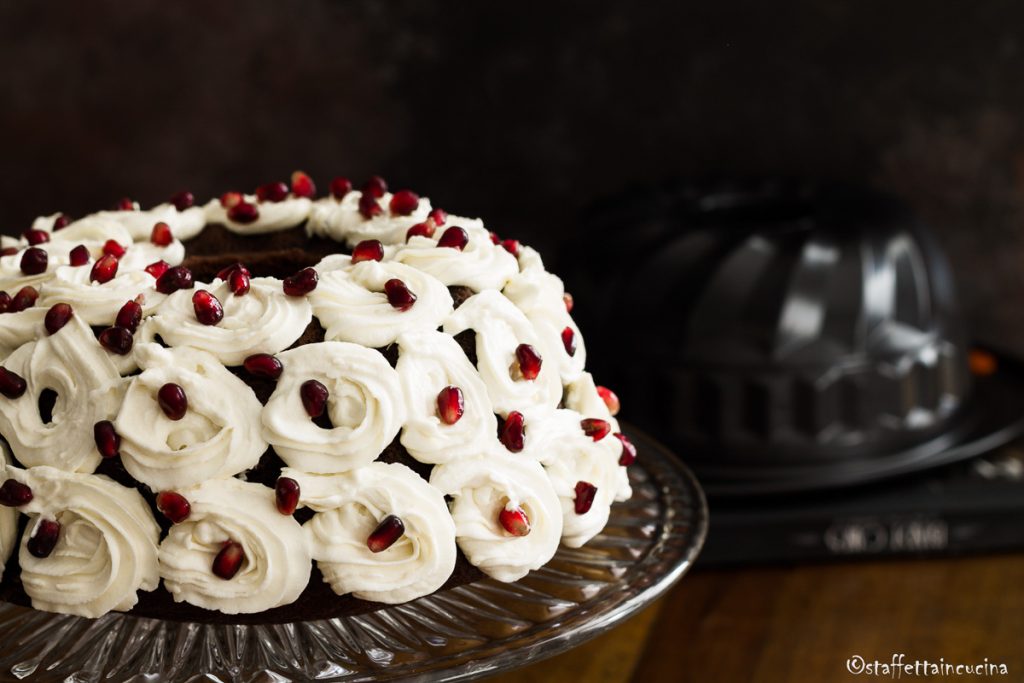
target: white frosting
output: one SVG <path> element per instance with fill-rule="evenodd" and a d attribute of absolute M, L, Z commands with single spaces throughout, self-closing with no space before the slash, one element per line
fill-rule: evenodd
<path fill-rule="evenodd" d="M 341 342 L 323 342 L 301 346 L 277 355 L 284 368 L 274 392 L 262 412 L 263 435 L 285 462 L 301 471 L 321 473 L 338 473 L 366 465 L 376 459 L 398 433 L 407 416 L 399 376 L 378 351 L 357 345 Z M 300 394 L 301 384 L 312 379 L 321 382 L 329 391 L 327 410 L 333 428 L 325 429 L 314 423 L 305 409 Z"/>
<path fill-rule="evenodd" d="M 451 336 L 432 330 L 405 332 L 397 338 L 400 352 L 396 369 L 400 377 L 409 414 L 402 432 L 401 442 L 416 460 L 426 463 L 442 463 L 492 451 L 496 443 L 497 421 L 482 380 L 457 343 Z M 437 399 L 439 392 L 447 386 L 457 386 L 464 394 L 465 412 L 458 421 L 450 425 L 442 422 L 438 415 Z"/>
<path fill-rule="evenodd" d="M 452 336 L 472 328 L 476 334 L 477 369 L 483 379 L 496 412 L 504 416 L 510 412 L 532 406 L 556 407 L 562 397 L 562 388 L 557 365 L 548 359 L 532 325 L 523 313 L 502 294 L 493 290 L 486 290 L 467 299 L 444 323 L 444 331 Z M 510 369 L 516 359 L 515 352 L 520 343 L 530 344 L 542 355 L 540 374 L 534 380 L 514 379 Z"/>
<path fill-rule="evenodd" d="M 179 491 L 191 504 L 191 513 L 187 520 L 173 526 L 159 549 L 160 571 L 165 586 L 175 600 L 228 614 L 256 613 L 294 602 L 308 585 L 312 567 L 312 560 L 303 530 L 296 520 L 277 511 L 274 491 L 266 487 L 233 479 L 209 480 L 196 487 Z M 241 544 L 245 557 L 239 572 L 230 581 L 219 577 L 212 570 L 215 559 L 227 540 Z"/>
<path fill-rule="evenodd" d="M 286 469 L 282 474 L 299 482 L 302 503 L 318 512 L 304 527 L 325 581 L 340 595 L 351 593 L 357 598 L 391 604 L 404 602 L 437 591 L 453 573 L 456 560 L 455 526 L 442 493 L 404 465 L 375 462 L 342 475 L 317 476 Z M 394 514 L 402 520 L 406 532 L 392 545 L 378 554 L 367 548 L 367 539 L 383 519 Z"/>
<path fill-rule="evenodd" d="M 380 214 L 367 220 L 357 209 L 362 192 L 352 190 L 339 201 L 329 196 L 314 203 L 309 215 L 307 230 L 309 234 L 333 239 L 340 242 L 345 242 L 351 247 L 364 240 L 376 239 L 387 245 L 404 243 L 409 228 L 418 223 L 424 222 L 431 210 L 430 200 L 421 196 L 417 209 L 408 216 L 393 215 L 389 208 L 392 195 L 387 193 L 377 200 L 382 209 Z"/>
<path fill-rule="evenodd" d="M 305 297 L 290 297 L 284 294 L 281 282 L 273 278 L 252 278 L 249 292 L 241 296 L 233 295 L 227 283 L 215 279 L 212 284 L 197 283 L 194 289 L 178 291 L 169 296 L 154 316 L 146 320 L 139 333 L 140 340 L 152 341 L 158 334 L 166 344 L 173 346 L 189 346 L 211 353 L 227 366 L 241 365 L 245 358 L 256 353 L 276 353 L 288 347 L 300 337 L 312 319 L 312 309 Z M 196 318 L 192 297 L 200 289 L 209 291 L 223 304 L 224 318 L 215 325 L 205 325 Z"/>
<path fill-rule="evenodd" d="M 68 473 L 49 467 L 37 467 L 26 470 L 6 467 L 0 479 L 12 478 L 32 488 L 33 500 L 18 509 L 32 518 L 23 536 L 19 558 L 22 582 L 36 609 L 93 618 L 99 617 L 112 610 L 128 611 L 138 602 L 138 590 L 151 591 L 159 584 L 157 552 L 160 531 L 144 499 L 136 490 L 122 486 L 104 476 Z M 58 521 L 61 526 L 58 542 L 48 558 L 36 558 L 27 549 L 28 542 L 42 519 Z"/>
<path fill-rule="evenodd" d="M 144 314 L 148 315 L 160 305 L 166 297 L 155 289 L 156 278 L 142 270 L 123 270 L 119 267 L 117 275 L 109 281 L 101 284 L 90 280 L 91 263 L 81 267 L 63 266 L 56 270 L 53 278 L 44 284 L 41 290 L 38 305 L 47 308 L 58 302 L 70 303 L 76 314 L 80 316 L 89 324 L 95 326 L 108 326 L 113 324 L 121 307 L 141 294 L 144 298 L 142 305 Z"/>
<path fill-rule="evenodd" d="M 117 210 L 96 212 L 70 224 L 54 235 L 62 235 L 67 231 L 76 229 L 81 224 L 99 220 L 118 224 L 128 231 L 132 240 L 139 242 L 148 240 L 156 223 L 163 222 L 169 226 L 175 238 L 179 240 L 188 240 L 199 234 L 205 226 L 206 218 L 203 209 L 195 206 L 179 212 L 173 204 L 164 203 L 147 210 L 121 211 Z"/>
<path fill-rule="evenodd" d="M 502 247 L 493 243 L 487 230 L 477 226 L 463 226 L 470 238 L 464 250 L 437 246 L 437 241 L 449 226 L 461 225 L 450 218 L 445 225 L 437 229 L 433 238 L 415 236 L 404 246 L 398 249 L 394 257 L 396 261 L 407 264 L 432 275 L 446 285 L 463 285 L 478 291 L 489 289 L 502 289 L 511 278 L 519 273 L 519 268 L 515 257 Z"/>
<path fill-rule="evenodd" d="M 65 265 L 69 262 L 69 253 L 73 245 L 62 243 L 45 243 L 35 246 L 48 254 L 47 266 L 46 270 L 40 273 L 31 275 L 24 273 L 21 269 L 21 259 L 27 247 L 19 245 L 19 251 L 14 254 L 0 257 L 0 291 L 6 291 L 12 296 L 23 287 L 30 286 L 40 289 L 41 285 L 51 278 L 58 267 Z"/>
<path fill-rule="evenodd" d="M 258 207 L 258 218 L 250 223 L 238 223 L 228 218 L 228 210 L 224 208 L 218 199 L 211 200 L 204 206 L 206 221 L 211 224 L 221 224 L 234 233 L 251 235 L 268 233 L 294 227 L 306 220 L 310 213 L 312 202 L 308 198 L 291 196 L 279 202 L 257 202 L 255 195 L 245 195 L 243 200 Z"/>
<path fill-rule="evenodd" d="M 20 346 L 34 340 L 42 333 L 44 320 L 47 309 L 36 306 L 16 313 L 8 313 L 0 314 L 0 361 L 2 361 Z"/>
<path fill-rule="evenodd" d="M 613 417 L 604 401 L 598 393 L 592 375 L 587 372 L 582 372 L 579 378 L 565 387 L 565 407 L 586 417 L 602 419 L 610 423 L 612 434 L 622 431 L 619 422 Z M 616 473 L 616 484 L 615 501 L 627 501 L 632 494 L 626 467 L 620 466 Z M 606 438 L 599 443 L 613 454 L 617 462 L 622 454 L 622 444 L 617 438 Z"/>
<path fill-rule="evenodd" d="M 557 551 L 563 528 L 563 517 L 560 501 L 543 468 L 536 462 L 501 453 L 485 455 L 435 467 L 429 482 L 454 499 L 451 508 L 459 546 L 472 564 L 493 578 L 505 582 L 515 581 L 547 563 Z M 500 523 L 499 516 L 504 507 L 511 510 L 519 507 L 525 512 L 530 523 L 530 531 L 526 536 L 517 537 L 507 532 Z"/>
<path fill-rule="evenodd" d="M 230 477 L 255 465 L 268 447 L 260 432 L 261 404 L 248 386 L 225 368 L 211 354 L 186 347 L 166 349 L 154 344 L 142 344 L 135 347 L 135 357 L 144 371 L 132 379 L 115 423 L 116 430 L 122 439 L 121 457 L 126 469 L 133 477 L 159 491 L 190 486 L 209 479 Z M 188 408 L 184 417 L 177 421 L 167 418 L 157 401 L 157 392 L 167 382 L 182 386 L 188 401 Z"/>
<path fill-rule="evenodd" d="M 18 513 L 17 509 L 0 506 L 0 581 L 3 577 L 4 567 L 10 556 L 17 541 L 17 529 Z M 0 442 L 0 471 L 5 470 L 11 463 L 10 456 L 6 445 Z"/>
<path fill-rule="evenodd" d="M 123 386 L 120 375 L 82 317 L 75 315 L 54 336 L 41 333 L 39 340 L 22 345 L 4 361 L 4 367 L 24 378 L 28 388 L 21 397 L 13 399 L 0 397 L 0 432 L 6 437 L 17 460 L 27 467 L 47 465 L 68 471 L 93 472 L 101 459 L 91 435 L 96 422 L 113 418 L 120 404 Z M 43 423 L 38 407 L 38 396 L 48 387 L 57 394 L 50 425 Z"/>
<path fill-rule="evenodd" d="M 400 333 L 411 330 L 437 329 L 453 309 L 453 301 L 446 287 L 435 278 L 414 268 L 400 263 L 367 261 L 338 268 L 338 260 L 329 256 L 317 270 L 321 275 L 318 286 L 309 296 L 315 314 L 325 328 L 327 339 L 351 342 L 377 348 L 393 343 Z M 385 282 L 392 279 L 401 279 L 417 299 L 409 310 L 402 311 L 391 306 L 384 291 Z"/>

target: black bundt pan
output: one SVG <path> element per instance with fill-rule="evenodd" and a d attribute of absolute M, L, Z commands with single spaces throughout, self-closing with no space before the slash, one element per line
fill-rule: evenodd
<path fill-rule="evenodd" d="M 1024 425 L 1024 371 L 1009 358 L 1000 357 L 998 373 L 973 379 L 968 369 L 968 347 L 947 262 L 925 228 L 899 203 L 864 191 L 787 182 L 756 182 L 672 186 L 638 192 L 595 209 L 584 222 L 574 258 L 565 259 L 589 347 L 589 360 L 599 377 L 619 390 L 633 420 L 671 444 L 696 470 L 711 495 L 774 493 L 849 485 L 932 467 L 980 454 L 1020 434 Z"/>

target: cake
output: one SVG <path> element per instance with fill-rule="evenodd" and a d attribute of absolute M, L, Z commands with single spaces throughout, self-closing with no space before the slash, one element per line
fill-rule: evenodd
<path fill-rule="evenodd" d="M 549 562 L 560 544 L 578 548 L 603 529 L 612 504 L 631 496 L 626 469 L 637 453 L 615 420 L 619 400 L 586 372 L 584 342 L 571 316 L 572 299 L 534 249 L 488 231 L 480 220 L 449 215 L 407 189 L 392 193 L 374 176 L 358 190 L 341 177 L 319 198 L 310 176 L 296 171 L 290 183 L 266 183 L 250 195 L 231 191 L 200 206 L 187 191 L 145 211 L 131 200 L 74 221 L 62 213 L 41 217 L 19 237 L 3 237 L 0 267 L 0 559 L 5 563 L 0 598 L 52 612 L 95 618 L 114 610 L 167 619 L 245 623 L 331 617 L 407 601 L 485 577 L 513 582 Z"/>

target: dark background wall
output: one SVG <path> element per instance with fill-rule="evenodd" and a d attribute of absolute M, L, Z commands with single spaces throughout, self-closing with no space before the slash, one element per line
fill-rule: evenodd
<path fill-rule="evenodd" d="M 776 174 L 830 178 L 868 184 L 902 196 L 935 226 L 960 275 L 966 308 L 980 336 L 1024 351 L 1024 336 L 1014 332 L 1024 292 L 1024 10 L 1018 2 L 874 3 L 852 0 L 799 0 L 781 3 L 637 3 L 509 4 L 364 0 L 348 2 L 155 2 L 0 2 L 0 224 L 6 232 L 21 231 L 35 214 L 61 209 L 78 215 L 127 195 L 151 204 L 185 186 L 203 197 L 285 176 L 298 166 L 323 181 L 338 173 L 360 178 L 377 171 L 399 186 L 412 186 L 450 210 L 484 216 L 497 230 L 551 247 L 568 235 L 582 207 L 603 196 L 671 176 Z"/>

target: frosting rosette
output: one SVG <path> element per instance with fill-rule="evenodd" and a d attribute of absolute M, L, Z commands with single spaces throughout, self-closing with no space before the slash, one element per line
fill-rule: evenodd
<path fill-rule="evenodd" d="M 519 267 L 515 257 L 501 246 L 494 244 L 487 230 L 477 225 L 463 227 L 468 236 L 468 241 L 462 250 L 438 245 L 438 241 L 445 230 L 452 226 L 460 226 L 459 219 L 450 216 L 445 225 L 437 228 L 433 237 L 413 236 L 406 245 L 399 248 L 394 255 L 394 260 L 414 267 L 435 277 L 446 285 L 460 285 L 469 287 L 478 292 L 487 289 L 501 290 L 512 277 L 519 273 Z"/>
<path fill-rule="evenodd" d="M 543 354 L 543 347 L 531 323 L 519 309 L 501 293 L 493 290 L 486 290 L 467 299 L 444 323 L 444 332 L 453 335 L 472 329 L 476 335 L 477 369 L 486 386 L 495 411 L 503 416 L 524 406 L 557 406 L 562 396 L 562 386 L 556 364 L 543 357 L 539 372 L 535 380 L 516 377 L 512 369 L 517 359 L 516 352 L 520 344 L 528 344 Z"/>
<path fill-rule="evenodd" d="M 287 464 L 302 471 L 321 473 L 338 473 L 365 465 L 376 459 L 397 435 L 407 415 L 399 376 L 378 351 L 347 342 L 322 342 L 303 346 L 278 354 L 283 370 L 274 392 L 262 411 L 263 436 Z M 309 390 L 311 380 L 327 391 L 323 414 L 330 424 L 314 422 L 302 396 Z"/>
<path fill-rule="evenodd" d="M 91 264 L 79 267 L 63 266 L 57 268 L 52 278 L 45 283 L 40 291 L 39 306 L 47 307 L 60 302 L 71 304 L 76 313 L 92 326 L 105 326 L 113 324 L 120 309 L 125 303 L 142 295 L 141 303 L 144 313 L 148 315 L 164 301 L 165 296 L 155 290 L 156 278 L 143 270 L 123 270 L 119 267 L 117 274 L 110 280 L 104 283 L 95 282 L 90 279 Z"/>
<path fill-rule="evenodd" d="M 163 203 L 146 210 L 140 210 L 137 205 L 134 210 L 112 210 L 96 212 L 71 223 L 54 235 L 62 235 L 65 231 L 75 229 L 84 224 L 95 221 L 112 222 L 126 229 L 132 240 L 139 242 L 148 240 L 156 223 L 163 222 L 169 226 L 174 237 L 179 240 L 188 240 L 198 235 L 205 227 L 206 217 L 202 207 L 191 207 L 180 212 L 172 203 Z"/>
<path fill-rule="evenodd" d="M 338 267 L 336 259 L 329 258 L 316 270 L 322 273 L 318 286 L 309 296 L 314 313 L 326 330 L 326 339 L 346 341 L 377 348 L 393 343 L 401 332 L 420 329 L 437 329 L 453 309 L 453 301 L 445 285 L 435 278 L 417 269 L 400 263 L 369 261 Z M 408 306 L 399 307 L 392 304 L 386 291 L 386 283 L 398 279 L 414 298 Z"/>
<path fill-rule="evenodd" d="M 187 519 L 173 526 L 159 548 L 160 575 L 174 600 L 229 614 L 256 613 L 294 602 L 309 583 L 312 567 L 310 551 L 301 525 L 291 516 L 281 514 L 276 508 L 274 491 L 264 486 L 231 478 L 207 481 L 195 487 L 179 491 L 189 502 L 191 510 Z M 229 570 L 230 578 L 219 566 L 228 545 L 234 545 L 236 565 Z"/>
<path fill-rule="evenodd" d="M 455 525 L 458 544 L 471 563 L 493 578 L 505 582 L 515 581 L 547 563 L 557 551 L 563 529 L 563 517 L 560 501 L 542 466 L 537 462 L 501 453 L 492 453 L 434 467 L 430 479 L 431 484 L 453 499 L 450 508 Z M 502 525 L 502 513 L 523 514 L 528 531 L 521 536 Z"/>
<path fill-rule="evenodd" d="M 138 602 L 138 590 L 153 591 L 159 584 L 157 552 L 160 531 L 146 502 L 136 490 L 122 486 L 104 476 L 70 473 L 43 466 L 23 470 L 12 467 L 4 467 L 0 480 L 13 479 L 31 488 L 32 500 L 17 509 L 31 517 L 23 537 L 19 557 L 22 583 L 35 609 L 96 619 L 110 611 L 128 611 Z M 56 543 L 44 558 L 30 551 L 32 540 L 47 523 L 52 534 L 52 521 L 58 524 Z"/>
<path fill-rule="evenodd" d="M 38 340 L 24 344 L 4 360 L 3 368 L 25 380 L 25 392 L 14 398 L 0 396 L 0 431 L 7 440 L 16 459 L 27 467 L 49 465 L 66 471 L 93 472 L 102 459 L 93 440 L 82 435 L 91 435 L 96 422 L 109 419 L 117 413 L 123 391 L 123 382 L 115 366 L 81 317 L 74 314 L 56 334 L 46 334 L 40 323 Z M 41 406 L 47 396 L 52 399 L 52 407 L 44 411 Z"/>
<path fill-rule="evenodd" d="M 401 437 L 401 443 L 417 461 L 433 464 L 447 462 L 491 451 L 496 442 L 497 422 L 484 383 L 458 344 L 451 336 L 432 330 L 405 332 L 398 337 L 399 357 L 396 368 L 401 381 L 408 413 Z M 454 423 L 449 424 L 442 419 L 439 406 L 440 394 L 449 387 L 459 392 L 462 408 Z"/>
<path fill-rule="evenodd" d="M 377 240 L 388 246 L 404 242 L 409 228 L 426 220 L 432 208 L 429 199 L 420 197 L 416 207 L 409 215 L 397 215 L 388 210 L 393 194 L 386 193 L 376 201 L 383 211 L 369 219 L 360 212 L 359 207 L 362 194 L 359 190 L 348 193 L 339 200 L 332 197 L 324 198 L 315 202 L 310 210 L 307 234 L 330 238 L 353 246 L 364 240 Z"/>
<path fill-rule="evenodd" d="M 312 202 L 308 198 L 291 196 L 279 202 L 267 201 L 258 202 L 256 195 L 244 195 L 243 201 L 256 206 L 259 215 L 250 222 L 238 222 L 229 218 L 228 211 L 218 199 L 211 200 L 204 206 L 206 222 L 223 225 L 229 230 L 239 234 L 253 235 L 269 233 L 297 226 L 305 221 L 309 215 Z"/>
<path fill-rule="evenodd" d="M 456 560 L 456 529 L 442 493 L 404 465 L 375 462 L 344 474 L 324 476 L 284 469 L 283 476 L 295 479 L 301 487 L 300 502 L 317 512 L 304 526 L 313 554 L 326 581 L 338 595 L 353 594 L 356 598 L 391 604 L 405 602 L 431 593 L 442 587 L 454 571 Z M 383 535 L 379 542 L 370 536 Z"/>
<path fill-rule="evenodd" d="M 255 465 L 268 447 L 260 432 L 261 404 L 251 389 L 208 353 L 187 347 L 163 348 L 155 344 L 136 345 L 135 357 L 142 369 L 142 373 L 132 378 L 115 422 L 115 428 L 121 439 L 121 458 L 126 469 L 132 476 L 156 490 L 166 490 L 193 485 L 208 479 L 230 477 Z M 159 396 L 161 389 L 169 384 L 178 386 L 185 396 L 187 407 L 179 419 L 172 419 L 161 406 Z"/>
<path fill-rule="evenodd" d="M 151 341 L 158 335 L 165 343 L 175 347 L 186 346 L 208 352 L 227 366 L 240 366 L 246 357 L 258 353 L 273 354 L 287 348 L 301 336 L 312 319 L 312 309 L 305 297 L 291 297 L 284 294 L 280 281 L 269 277 L 251 278 L 249 291 L 241 296 L 232 293 L 227 283 L 216 278 L 212 284 L 197 283 L 194 289 L 180 290 L 166 298 L 155 314 L 146 320 L 139 332 L 140 340 Z M 201 290 L 207 291 L 217 298 L 223 308 L 223 318 L 214 325 L 204 324 L 197 319 L 193 299 L 194 293 Z"/>

